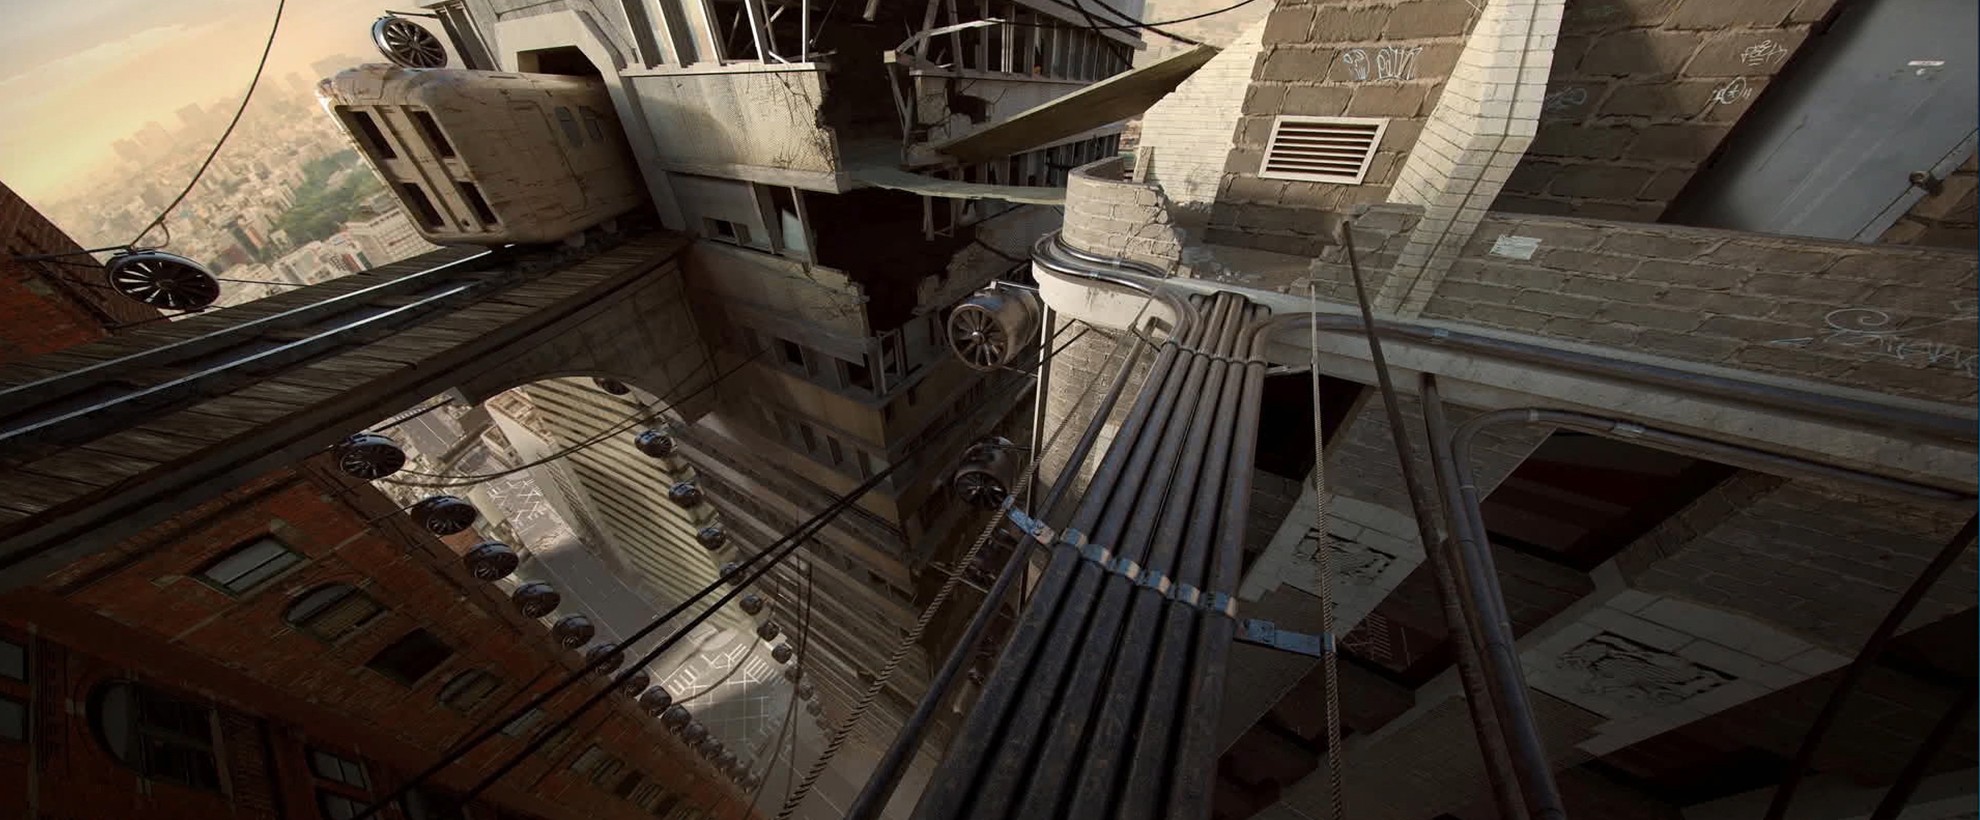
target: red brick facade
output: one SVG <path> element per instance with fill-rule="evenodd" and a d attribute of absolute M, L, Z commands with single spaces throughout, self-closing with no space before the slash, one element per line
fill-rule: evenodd
<path fill-rule="evenodd" d="M 319 805 L 325 793 L 364 802 L 390 792 L 456 741 L 497 720 L 580 665 L 575 653 L 556 646 L 541 623 L 518 614 L 497 588 L 469 576 L 457 558 L 473 533 L 453 537 L 451 547 L 411 527 L 383 495 L 314 462 L 263 477 L 113 550 L 73 564 L 36 587 L 0 597 L 0 639 L 27 648 L 24 681 L 10 678 L 0 651 L 0 695 L 27 707 L 29 728 L 23 741 L 0 740 L 0 816 L 93 820 L 97 818 L 309 818 L 337 816 Z M 538 752 L 467 812 L 473 819 L 670 817 L 690 808 L 722 817 L 743 817 L 740 795 L 627 698 L 615 698 L 586 716 L 572 735 Z M 133 682 L 211 724 L 197 737 L 173 741 L 210 760 L 215 782 L 203 788 L 179 784 L 172 772 L 121 761 L 111 752 L 118 711 L 104 699 L 120 680 Z M 285 618 L 299 597 L 338 582 L 352 586 L 381 609 L 331 640 L 319 638 Z M 201 573 L 241 546 L 271 536 L 297 555 L 291 566 L 234 594 Z M 381 649 L 421 628 L 451 651 L 408 686 L 370 667 Z M 440 777 L 440 791 L 460 790 L 524 745 L 526 735 L 493 739 Z M 311 770 L 312 749 L 361 764 L 368 788 L 340 784 Z M 458 675 L 492 674 L 495 688 L 472 704 L 447 705 L 440 695 Z M 550 703 L 538 728 L 569 712 L 599 684 L 587 681 Z M 598 779 L 573 767 L 593 745 L 623 765 Z M 382 816 L 416 818 L 399 808 Z"/>
<path fill-rule="evenodd" d="M 101 274 L 91 256 L 79 255 L 60 261 L 16 261 L 15 256 L 78 251 L 82 248 L 11 190 L 0 184 L 0 364 L 7 364 L 105 337 L 113 326 L 159 316 L 155 309 L 124 299 L 101 287 Z"/>

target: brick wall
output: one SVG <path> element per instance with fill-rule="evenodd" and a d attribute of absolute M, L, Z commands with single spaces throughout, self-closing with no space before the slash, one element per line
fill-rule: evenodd
<path fill-rule="evenodd" d="M 1913 205 L 1910 211 L 1880 237 L 1880 242 L 1971 250 L 1980 242 L 1980 214 L 1976 213 L 1976 178 L 1976 156 L 1971 156 L 1942 182 L 1942 190 L 1928 195 Z"/>
<path fill-rule="evenodd" d="M 7 364 L 105 337 L 112 325 L 157 317 L 157 310 L 102 289 L 102 270 L 90 255 L 78 255 L 59 260 L 25 262 L 12 259 L 17 255 L 79 252 L 81 247 L 13 191 L 0 184 L 0 364 Z"/>
<path fill-rule="evenodd" d="M 554 684 L 579 663 L 575 654 L 557 647 L 542 623 L 519 615 L 498 586 L 475 581 L 457 557 L 475 538 L 470 532 L 441 543 L 418 531 L 390 500 L 368 486 L 348 487 L 320 462 L 295 470 L 277 471 L 134 538 L 55 573 L 31 591 L 0 597 L 0 622 L 33 623 L 41 636 L 101 656 L 101 663 L 73 669 L 47 697 L 81 704 L 106 675 L 137 673 L 157 685 L 248 714 L 275 718 L 318 743 L 362 753 L 379 767 L 375 779 L 389 785 L 392 773 L 416 771 L 469 732 L 501 717 L 521 700 Z M 571 741 L 529 759 L 492 796 L 547 817 L 632 817 L 642 813 L 607 789 L 568 769 L 571 758 L 595 742 L 682 800 L 710 807 L 734 788 L 697 764 L 677 739 L 623 698 L 612 698 L 578 723 Z M 333 643 L 300 632 L 283 619 L 296 597 L 327 583 L 350 583 L 383 607 L 382 612 Z M 237 597 L 197 580 L 199 570 L 237 545 L 271 534 L 305 559 L 282 575 Z M 440 666 L 407 687 L 365 667 L 375 652 L 416 628 L 424 628 L 453 650 Z M 86 738 L 69 742 L 65 759 L 101 772 L 98 778 L 61 780 L 144 803 L 173 800 L 169 789 L 144 799 L 134 791 L 145 785 Z M 477 669 L 495 675 L 500 687 L 481 704 L 462 712 L 438 701 L 438 691 L 458 673 Z M 522 747 L 514 738 L 498 737 L 441 778 L 455 790 Z M 595 689 L 579 684 L 545 705 L 551 719 L 568 713 Z"/>
<path fill-rule="evenodd" d="M 1712 607 L 1742 613 L 1838 651 L 1853 651 L 1972 510 L 1901 503 L 1857 493 L 1836 485 L 1796 479 L 1760 494 L 1733 484 L 1714 491 L 1737 494 L 1737 508 L 1674 555 L 1640 572 L 1634 585 L 1645 592 L 1675 595 Z M 1975 557 L 1970 550 L 1928 595 L 1909 624 L 1915 626 L 1970 607 L 1975 594 Z"/>
<path fill-rule="evenodd" d="M 1481 227 L 1426 305 L 1425 316 L 1837 384 L 1917 398 L 1970 404 L 1975 395 L 1976 346 L 1974 316 L 1977 260 L 1973 253 L 1765 236 L 1676 226 L 1494 214 Z M 1529 259 L 1519 250 L 1494 247 L 1505 236 L 1538 240 Z"/>
<path fill-rule="evenodd" d="M 1234 132 L 1243 110 L 1246 93 L 1262 43 L 1266 22 L 1261 20 L 1249 26 L 1211 60 L 1148 110 L 1140 119 L 1140 145 L 1150 149 L 1145 178 L 1161 185 L 1165 193 L 1176 202 L 1194 206 L 1214 201 L 1222 179 Z"/>
<path fill-rule="evenodd" d="M 1465 33 L 1477 13 L 1473 4 L 1462 0 L 1377 0 L 1370 2 L 1283 0 L 1268 18 L 1259 54 L 1211 219 L 1209 241 L 1248 246 L 1262 229 L 1289 235 L 1325 232 L 1311 230 L 1318 210 L 1346 211 L 1352 205 L 1385 202 L 1402 160 L 1416 140 L 1461 52 Z M 1276 114 L 1388 118 L 1381 146 L 1361 185 L 1260 179 L 1257 174 Z M 1300 251 L 1276 246 L 1266 250 Z"/>
<path fill-rule="evenodd" d="M 1123 354 L 1118 352 L 1120 335 L 1094 330 L 1054 355 L 1046 413 L 1046 429 L 1048 437 L 1062 425 L 1066 426 L 1058 444 L 1044 459 L 1035 483 L 1048 489 L 1064 472 L 1075 445 L 1094 415 L 1094 411 L 1118 372 Z M 1060 509 L 1061 516 L 1069 513 L 1133 405 L 1154 356 L 1145 349 L 1135 362 L 1135 372 L 1129 378 L 1114 409 Z M 1084 391 L 1087 395 L 1074 414 L 1074 405 Z"/>
<path fill-rule="evenodd" d="M 1648 221 L 1656 219 L 1795 52 L 1836 0 L 1572 0 L 1566 7 L 1537 137 L 1494 205 L 1502 210 Z"/>
<path fill-rule="evenodd" d="M 1080 167 L 1069 174 L 1062 237 L 1070 247 L 1105 256 L 1123 258 L 1153 265 L 1164 271 L 1173 271 L 1182 255 L 1182 240 L 1164 200 L 1164 190 L 1153 185 L 1134 182 L 1127 178 L 1129 163 L 1124 157 L 1114 157 Z"/>

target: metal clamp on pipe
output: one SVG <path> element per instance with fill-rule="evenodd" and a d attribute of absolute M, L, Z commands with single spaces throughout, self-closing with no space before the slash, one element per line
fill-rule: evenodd
<path fill-rule="evenodd" d="M 1335 641 L 1331 634 L 1323 633 L 1318 635 L 1295 632 L 1278 628 L 1274 622 L 1258 619 L 1241 619 L 1236 637 L 1237 641 L 1310 657 L 1321 658 L 1334 651 Z"/>

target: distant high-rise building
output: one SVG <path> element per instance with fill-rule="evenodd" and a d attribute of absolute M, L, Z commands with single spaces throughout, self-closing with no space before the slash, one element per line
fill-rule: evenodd
<path fill-rule="evenodd" d="M 145 154 L 141 146 L 132 138 L 117 140 L 112 147 L 119 157 L 128 161 L 137 162 L 144 160 Z"/>
<path fill-rule="evenodd" d="M 155 121 L 150 121 L 132 137 L 143 150 L 152 154 L 162 151 L 171 143 L 171 135 L 164 127 Z"/>
<path fill-rule="evenodd" d="M 176 115 L 180 122 L 181 126 L 187 129 L 198 129 L 203 127 L 206 113 L 198 103 L 192 103 L 178 109 Z"/>
<path fill-rule="evenodd" d="M 345 231 L 355 242 L 371 265 L 383 265 L 431 249 L 431 245 L 423 239 L 403 212 L 395 208 L 377 213 L 347 226 Z"/>

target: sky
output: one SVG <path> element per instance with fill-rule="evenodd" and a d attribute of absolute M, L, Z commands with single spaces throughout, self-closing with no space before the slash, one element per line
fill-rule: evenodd
<path fill-rule="evenodd" d="M 115 156 L 111 145 L 153 121 L 175 128 L 178 108 L 228 99 L 230 108 L 246 88 L 275 12 L 276 0 L 0 0 L 0 180 L 34 202 L 62 199 L 63 188 Z M 288 0 L 263 83 L 280 83 L 290 71 L 315 81 L 310 62 L 339 54 L 376 58 L 369 40 L 369 24 L 389 6 L 382 0 Z"/>

